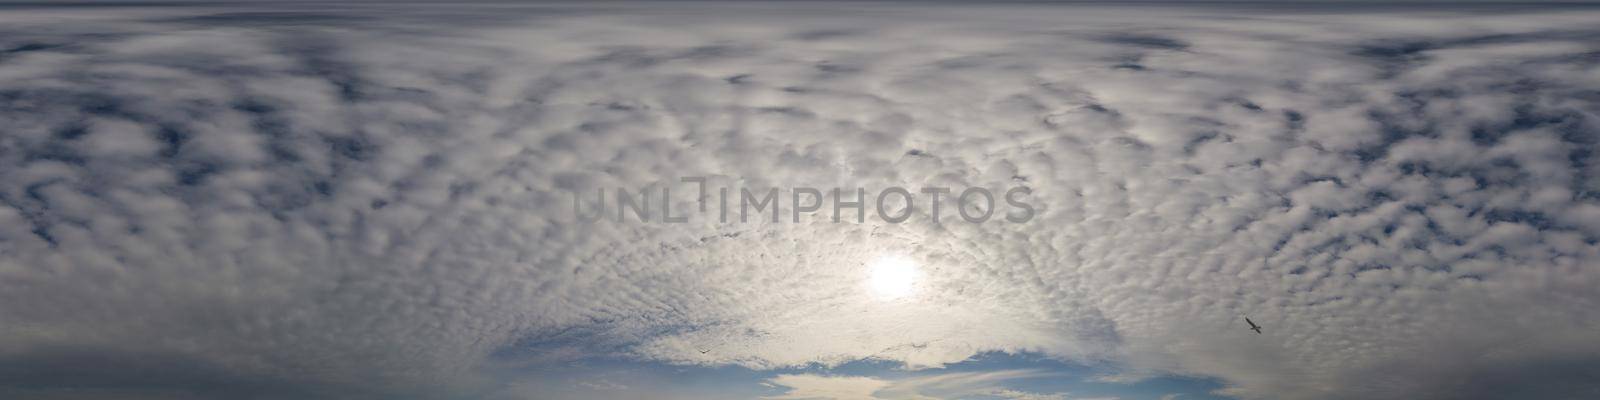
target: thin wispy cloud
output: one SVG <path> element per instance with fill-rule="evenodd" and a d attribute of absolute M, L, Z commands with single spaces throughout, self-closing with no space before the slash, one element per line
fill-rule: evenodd
<path fill-rule="evenodd" d="M 984 372 L 953 372 L 899 379 L 889 379 L 861 376 L 837 376 L 806 374 L 792 375 L 780 375 L 766 381 L 770 386 L 781 387 L 786 391 L 782 394 L 765 398 L 791 400 L 926 400 L 970 398 L 974 396 L 983 396 L 1022 400 L 1062 400 L 1068 398 L 1062 393 L 1041 394 L 1008 389 L 1003 386 L 1006 382 L 1019 379 L 1049 377 L 1056 374 L 1034 370 L 1003 370 Z"/>

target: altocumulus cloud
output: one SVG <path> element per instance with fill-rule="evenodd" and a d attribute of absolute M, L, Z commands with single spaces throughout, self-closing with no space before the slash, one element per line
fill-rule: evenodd
<path fill-rule="evenodd" d="M 602 357 L 681 365 L 766 369 L 876 359 L 934 368 L 986 351 L 1034 352 L 1065 360 L 1115 363 L 1133 375 L 1170 374 L 1215 377 L 1228 395 L 1251 399 L 1576 398 L 1594 396 L 1600 377 L 1599 167 L 1593 154 L 1600 131 L 1600 13 L 1581 8 L 1482 13 L 1441 10 L 1248 10 L 1174 7 L 814 5 L 485 5 L 9 7 L 0 17 L 0 391 L 6 398 L 450 398 L 505 395 L 504 371 L 531 364 Z M 706 176 L 720 187 L 1029 187 L 1040 214 L 1028 223 L 962 223 L 945 207 L 943 221 L 769 224 L 574 222 L 572 191 L 671 186 L 684 176 Z M 888 303 L 863 290 L 864 264 L 884 254 L 901 254 L 922 266 L 914 295 Z M 857 389 L 894 387 L 874 378 L 783 374 L 777 386 L 848 378 Z M 1265 335 L 1242 331 L 1243 314 L 1267 327 Z M 697 207 L 688 195 L 675 197 L 677 210 Z M 977 385 L 994 396 L 1030 394 Z"/>

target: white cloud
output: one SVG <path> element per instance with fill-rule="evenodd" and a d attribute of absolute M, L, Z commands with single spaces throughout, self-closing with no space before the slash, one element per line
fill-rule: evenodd
<path fill-rule="evenodd" d="M 770 384 L 787 388 L 782 395 L 766 397 L 770 399 L 807 400 L 868 400 L 881 399 L 873 394 L 888 386 L 890 382 L 869 377 L 849 376 L 826 376 L 802 374 L 798 375 L 780 375 L 769 380 Z"/>
<path fill-rule="evenodd" d="M 1120 371 L 1118 372 L 1099 375 L 1090 378 L 1090 380 L 1098 382 L 1124 384 L 1131 384 L 1141 382 L 1153 378 L 1156 374 L 1150 371 Z"/>
<path fill-rule="evenodd" d="M 1047 376 L 1051 374 L 1035 370 L 1001 370 L 985 372 L 949 372 L 899 379 L 888 379 L 859 376 L 836 376 L 805 374 L 780 375 L 766 381 L 771 385 L 785 388 L 785 393 L 767 398 L 772 399 L 807 400 L 927 400 L 967 398 L 974 395 L 991 396 L 1024 400 L 1064 400 L 1063 394 L 1039 394 L 1020 391 L 1004 388 L 1003 383 L 1011 380 Z"/>
<path fill-rule="evenodd" d="M 996 392 L 993 395 L 1003 398 L 1017 400 L 1067 400 L 1066 394 L 1062 393 L 1058 393 L 1044 394 L 1020 391 L 1007 389 Z"/>

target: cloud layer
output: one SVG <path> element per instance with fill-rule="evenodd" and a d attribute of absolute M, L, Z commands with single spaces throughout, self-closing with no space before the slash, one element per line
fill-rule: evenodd
<path fill-rule="evenodd" d="M 1047 376 L 1049 373 L 1031 370 L 1003 370 L 987 372 L 955 372 L 892 381 L 867 377 L 814 375 L 806 374 L 780 375 L 768 381 L 770 385 L 787 388 L 784 394 L 766 398 L 774 400 L 836 399 L 840 400 L 931 399 L 969 398 L 973 396 L 986 396 L 996 398 L 1022 400 L 1066 400 L 1065 394 L 1056 393 L 1048 394 L 1031 393 L 1007 389 L 1000 385 L 1009 380 Z"/>
<path fill-rule="evenodd" d="M 1600 59 L 1594 11 L 1308 13 L 1217 8 L 1013 6 L 913 8 L 894 5 L 772 5 L 414 6 L 15 9 L 0 20 L 0 394 L 130 398 L 237 397 L 441 398 L 496 393 L 498 369 L 595 357 L 764 369 L 875 358 L 934 368 L 991 349 L 1122 365 L 1131 373 L 1216 376 L 1241 399 L 1574 398 L 1594 393 L 1600 366 L 1600 268 L 1600 171 L 1595 160 Z M 679 224 L 577 221 L 569 196 L 604 188 L 673 188 L 675 209 L 697 207 L 684 176 L 708 176 L 714 188 L 1029 187 L 1041 214 L 1028 223 L 962 223 L 952 208 L 909 222 L 720 223 L 706 217 Z M 890 254 L 917 260 L 923 274 L 910 298 L 885 302 L 866 291 L 867 263 Z M 1243 330 L 1244 314 L 1266 327 L 1263 336 Z"/>

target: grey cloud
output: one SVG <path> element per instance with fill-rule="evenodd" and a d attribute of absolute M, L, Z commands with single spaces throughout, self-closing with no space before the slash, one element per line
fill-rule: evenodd
<path fill-rule="evenodd" d="M 0 382 L 15 394 L 125 397 L 255 392 L 314 397 L 437 398 L 492 392 L 494 366 L 601 356 L 690 365 L 772 368 L 876 358 L 933 368 L 991 349 L 1124 364 L 1131 370 L 1217 377 L 1241 399 L 1579 397 L 1594 391 L 1597 258 L 1596 71 L 1592 10 L 1551 13 L 1318 15 L 1155 9 L 1028 7 L 907 9 L 874 7 L 849 18 L 799 4 L 679 9 L 643 5 L 462 8 L 430 18 L 425 6 L 338 10 L 38 9 L 0 18 L 0 222 Z M 572 219 L 569 190 L 673 184 L 681 176 L 711 176 L 713 185 L 735 187 L 1010 186 L 1024 181 L 1043 207 L 1028 224 L 962 224 L 948 207 L 942 223 L 790 224 L 578 224 Z M 862 264 L 885 254 L 903 254 L 922 263 L 925 275 L 913 300 L 884 305 L 862 291 Z M 1242 313 L 1267 326 L 1269 335 L 1243 335 Z"/>

